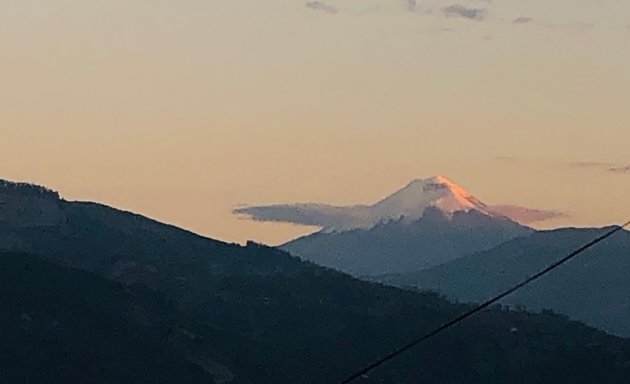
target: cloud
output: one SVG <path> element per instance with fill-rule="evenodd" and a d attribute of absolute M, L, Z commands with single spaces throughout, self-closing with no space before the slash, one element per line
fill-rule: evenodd
<path fill-rule="evenodd" d="M 512 21 L 513 24 L 520 25 L 525 24 L 529 24 L 534 22 L 534 20 L 532 17 L 520 16 L 519 16 Z"/>
<path fill-rule="evenodd" d="M 498 161 L 509 163 L 532 164 L 551 166 L 569 167 L 575 170 L 584 169 L 592 169 L 615 174 L 630 174 L 630 163 L 617 163 L 609 162 L 591 161 L 561 162 L 554 162 L 542 159 L 533 159 L 510 156 L 499 156 L 494 158 Z"/>
<path fill-rule="evenodd" d="M 512 205 L 497 205 L 487 207 L 488 211 L 508 218 L 522 224 L 526 225 L 558 218 L 566 217 L 568 215 L 560 211 L 535 209 Z"/>
<path fill-rule="evenodd" d="M 605 162 L 587 161 L 583 162 L 574 162 L 569 165 L 575 169 L 596 169 L 607 172 L 615 174 L 630 174 L 630 164 L 625 164 Z"/>
<path fill-rule="evenodd" d="M 615 173 L 630 173 L 630 165 L 621 165 L 619 166 L 615 166 L 609 169 L 610 172 Z"/>
<path fill-rule="evenodd" d="M 420 3 L 416 0 L 405 0 L 405 10 L 410 13 L 414 13 L 426 15 L 430 15 L 434 13 L 434 9 L 432 7 L 424 5 L 418 4 Z"/>
<path fill-rule="evenodd" d="M 268 222 L 278 222 L 321 227 L 325 229 L 351 227 L 357 224 L 364 215 L 363 212 L 367 208 L 363 206 L 345 207 L 339 207 L 322 204 L 280 204 L 282 205 L 259 206 L 251 206 L 233 209 L 233 213 L 243 218 L 257 221 Z"/>
<path fill-rule="evenodd" d="M 321 1 L 310 1 L 305 4 L 306 7 L 311 9 L 314 10 L 323 12 L 329 14 L 337 14 L 339 10 L 335 7 Z"/>
<path fill-rule="evenodd" d="M 450 17 L 456 17 L 465 18 L 470 20 L 481 21 L 485 20 L 487 16 L 487 10 L 480 8 L 472 8 L 459 4 L 455 4 L 442 8 L 442 12 L 445 16 Z"/>
<path fill-rule="evenodd" d="M 233 213 L 242 218 L 263 222 L 276 222 L 319 227 L 326 231 L 340 231 L 358 228 L 367 228 L 379 222 L 378 217 L 372 215 L 369 206 L 361 205 L 342 207 L 320 204 L 281 204 L 266 206 L 250 206 L 233 209 Z M 487 212 L 496 215 L 505 217 L 525 225 L 545 221 L 556 218 L 566 217 L 566 214 L 558 211 L 536 209 L 513 205 L 495 205 L 486 207 Z M 371 224 L 366 226 L 366 220 Z"/>
<path fill-rule="evenodd" d="M 512 162 L 518 161 L 522 159 L 519 158 L 514 156 L 497 156 L 495 159 L 499 161 Z"/>
<path fill-rule="evenodd" d="M 570 163 L 570 166 L 574 168 L 608 168 L 614 165 L 611 163 L 602 162 L 588 161 L 580 161 L 578 162 L 574 162 Z"/>
<path fill-rule="evenodd" d="M 417 1 L 415 0 L 407 0 L 407 7 L 406 5 L 407 10 L 411 12 L 415 12 L 417 8 Z"/>

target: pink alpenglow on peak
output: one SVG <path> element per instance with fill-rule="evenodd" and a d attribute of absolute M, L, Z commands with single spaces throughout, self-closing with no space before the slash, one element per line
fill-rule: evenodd
<path fill-rule="evenodd" d="M 240 207 L 234 210 L 235 214 L 248 219 L 267 222 L 282 222 L 303 225 L 317 226 L 328 232 L 338 232 L 357 229 L 368 229 L 380 223 L 391 221 L 413 222 L 421 218 L 428 207 L 438 208 L 445 216 L 450 217 L 456 212 L 478 211 L 488 216 L 508 218 L 521 224 L 525 224 L 557 217 L 558 213 L 504 205 L 495 207 L 487 205 L 458 184 L 444 176 L 435 176 L 425 179 L 417 179 L 391 195 L 371 205 L 337 206 L 322 204 L 296 204 Z"/>
<path fill-rule="evenodd" d="M 486 205 L 476 198 L 462 187 L 444 176 L 437 176 L 426 179 L 422 179 L 414 180 L 405 187 L 392 195 L 372 206 L 372 207 L 382 219 L 395 219 L 399 218 L 416 219 L 422 216 L 425 209 L 429 207 L 434 207 L 438 208 L 443 212 L 449 214 L 459 211 L 464 211 L 477 210 L 486 213 Z"/>

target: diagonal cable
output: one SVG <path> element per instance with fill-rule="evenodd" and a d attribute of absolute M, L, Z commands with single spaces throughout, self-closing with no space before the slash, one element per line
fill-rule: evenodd
<path fill-rule="evenodd" d="M 391 360 L 454 326 L 472 316 L 478 313 L 533 282 L 576 257 L 580 254 L 625 228 L 630 226 L 630 221 L 622 225 L 617 226 L 604 234 L 589 242 L 535 274 L 531 276 L 504 292 L 494 297 L 435 329 L 427 334 L 413 341 L 384 357 L 367 366 L 353 374 L 346 379 L 340 382 L 340 384 L 347 384 L 352 382 Z"/>

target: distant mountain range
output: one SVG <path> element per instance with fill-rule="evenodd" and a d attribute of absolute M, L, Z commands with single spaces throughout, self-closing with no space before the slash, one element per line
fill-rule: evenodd
<path fill-rule="evenodd" d="M 140 375 L 146 375 L 146 381 L 162 383 L 335 383 L 357 368 L 470 308 L 466 305 L 453 304 L 433 294 L 408 291 L 367 282 L 300 260 L 282 251 L 251 243 L 244 247 L 209 239 L 141 216 L 94 203 L 68 202 L 46 188 L 0 182 L 0 314 L 0 382 L 59 383 L 141 383 Z M 535 314 L 496 307 L 485 312 L 361 380 L 367 383 L 395 382 L 454 383 L 466 378 L 467 384 L 532 383 L 626 383 L 630 373 L 630 342 L 551 313 Z"/>
<path fill-rule="evenodd" d="M 605 229 L 568 229 L 540 232 L 519 224 L 498 212 L 515 212 L 515 208 L 502 207 L 498 210 L 483 203 L 455 183 L 443 177 L 413 181 L 405 188 L 369 208 L 375 214 L 362 216 L 371 218 L 363 226 L 350 229 L 330 229 L 297 239 L 281 246 L 284 250 L 320 265 L 343 271 L 368 280 L 373 280 L 400 287 L 438 291 L 459 302 L 479 302 L 499 293 L 546 266 Z M 625 276 L 630 272 L 630 234 L 623 232 L 607 241 L 562 270 L 508 300 L 512 305 L 523 305 L 534 310 L 551 309 L 618 335 L 630 337 L 630 284 Z M 517 209 L 520 215 L 531 213 Z"/>
<path fill-rule="evenodd" d="M 618 335 L 630 337 L 630 244 L 630 232 L 622 231 L 537 283 L 520 291 L 505 302 L 514 305 L 523 305 L 534 310 L 551 309 Z M 488 251 L 472 254 L 432 268 L 408 273 L 380 276 L 376 280 L 397 286 L 438 291 L 452 299 L 464 302 L 479 302 L 501 292 L 608 230 L 567 228 L 558 230 L 538 232 L 527 237 L 515 239 Z"/>

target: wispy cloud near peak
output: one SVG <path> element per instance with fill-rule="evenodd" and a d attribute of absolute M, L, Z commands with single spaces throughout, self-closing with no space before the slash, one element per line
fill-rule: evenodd
<path fill-rule="evenodd" d="M 304 5 L 308 8 L 314 10 L 323 12 L 327 14 L 337 14 L 339 10 L 335 7 L 331 5 L 321 1 L 309 1 Z"/>
<path fill-rule="evenodd" d="M 474 8 L 459 4 L 455 4 L 441 8 L 442 12 L 445 16 L 450 17 L 456 17 L 468 19 L 470 20 L 481 21 L 485 20 L 487 16 L 487 10 L 482 8 Z"/>
<path fill-rule="evenodd" d="M 513 19 L 512 23 L 517 25 L 528 24 L 535 22 L 533 21 L 535 20 L 531 17 L 524 16 L 520 16 L 514 19 Z"/>

